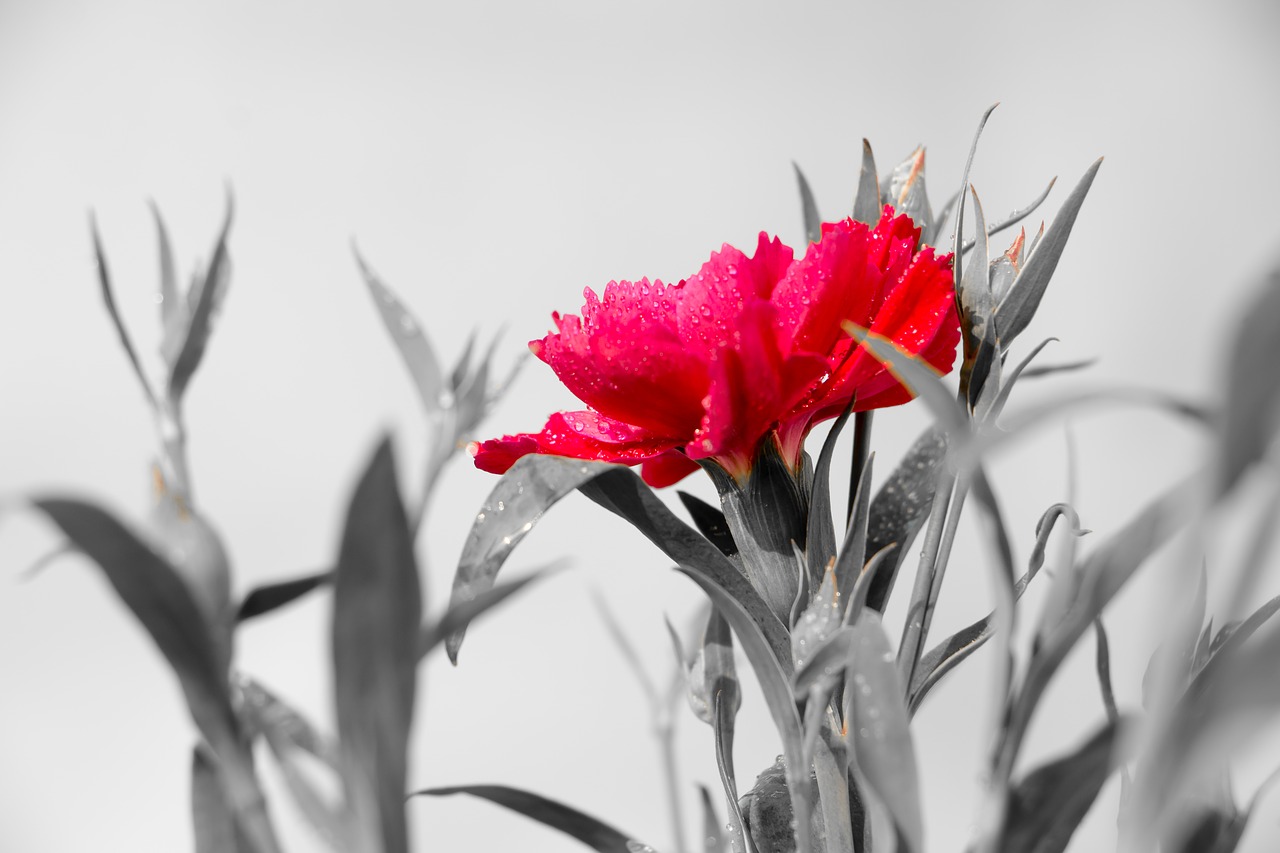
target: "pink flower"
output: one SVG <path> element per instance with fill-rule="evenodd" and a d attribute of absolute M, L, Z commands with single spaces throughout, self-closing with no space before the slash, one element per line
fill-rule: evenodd
<path fill-rule="evenodd" d="M 697 460 L 712 459 L 743 483 L 764 440 L 773 437 L 791 469 L 800 469 L 803 439 L 815 424 L 839 415 L 856 396 L 856 411 L 905 403 L 912 395 L 887 369 L 844 333 L 841 323 L 851 321 L 919 356 L 944 373 L 951 369 L 960 335 L 949 255 L 938 257 L 930 246 L 917 251 L 919 228 L 888 206 L 874 229 L 849 219 L 823 226 L 821 239 L 798 261 L 790 248 L 762 233 L 753 257 L 725 244 L 693 277 L 672 286 L 646 280 L 608 283 L 601 298 L 587 288 L 581 316 L 552 314 L 557 330 L 529 347 L 588 408 L 553 414 L 540 433 L 507 436 L 469 446 L 478 468 L 502 474 L 522 455 L 537 453 L 642 465 L 642 477 L 654 487 L 672 484 L 697 468 Z"/>

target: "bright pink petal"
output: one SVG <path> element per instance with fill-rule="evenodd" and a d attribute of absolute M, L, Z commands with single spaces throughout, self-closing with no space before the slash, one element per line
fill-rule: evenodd
<path fill-rule="evenodd" d="M 614 462 L 631 465 L 661 456 L 676 447 L 679 442 L 609 418 L 588 410 L 552 414 L 541 433 L 515 435 L 468 445 L 477 468 L 494 473 L 505 473 L 519 457 L 533 453 L 539 453 L 588 460 Z"/>
<path fill-rule="evenodd" d="M 641 465 L 641 477 L 649 485 L 655 488 L 660 488 L 672 485 L 699 469 L 699 465 L 679 450 L 670 450 L 656 457 L 644 461 Z"/>
<path fill-rule="evenodd" d="M 722 348 L 712 366 L 712 380 L 705 404 L 706 411 L 697 438 L 686 450 L 692 458 L 716 457 L 732 474 L 747 472 L 761 439 L 781 418 L 807 397 L 812 387 L 829 368 L 826 358 L 808 353 L 784 354 L 774 333 L 776 309 L 770 303 L 758 302 L 748 307 L 739 318 L 739 335 L 736 346 Z"/>
<path fill-rule="evenodd" d="M 721 346 L 733 342 L 739 319 L 746 307 L 752 303 L 768 299 L 793 262 L 794 252 L 778 240 L 761 231 L 755 253 L 750 259 L 741 251 L 727 244 L 710 258 L 695 275 L 676 286 L 678 334 L 683 342 L 710 360 Z"/>
<path fill-rule="evenodd" d="M 706 358 L 684 346 L 676 331 L 676 299 L 673 288 L 643 279 L 639 282 L 610 282 L 601 299 L 587 289 L 582 315 L 553 315 L 559 331 L 529 345 L 532 351 L 550 365 L 567 388 L 593 409 L 616 420 L 665 435 L 691 436 L 701 419 L 701 403 L 708 383 Z"/>

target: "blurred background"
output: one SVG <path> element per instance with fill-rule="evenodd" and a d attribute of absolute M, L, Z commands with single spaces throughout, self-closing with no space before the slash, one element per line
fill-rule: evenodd
<path fill-rule="evenodd" d="M 229 183 L 236 197 L 231 291 L 187 404 L 194 481 L 204 510 L 225 537 L 240 591 L 326 566 L 334 557 L 348 493 L 382 430 L 394 432 L 406 490 L 415 495 L 426 436 L 416 397 L 355 269 L 351 241 L 415 310 L 448 364 L 473 329 L 497 344 L 504 368 L 548 329 L 551 310 L 577 311 L 583 290 L 619 278 L 682 279 L 724 242 L 750 248 L 761 229 L 804 245 L 792 160 L 805 169 L 826 219 L 849 213 L 864 135 L 885 171 L 923 142 L 935 209 L 956 190 L 979 115 L 998 100 L 971 174 L 990 219 L 1030 202 L 1055 174 L 1060 183 L 1033 222 L 1049 217 L 1094 158 L 1106 157 L 1038 318 L 1015 346 L 1015 358 L 1052 334 L 1044 363 L 1098 359 L 1089 372 L 1024 383 L 1012 407 L 1083 386 L 1145 386 L 1215 400 L 1225 348 L 1246 297 L 1280 256 L 1280 6 L 1270 2 L 863 4 L 475 2 L 0 2 L 0 486 L 5 500 L 53 492 L 95 497 L 137 523 L 148 511 L 153 424 L 97 294 L 87 215 L 96 212 L 125 318 L 150 365 L 158 367 L 157 262 L 148 198 L 165 212 L 183 273 L 209 257 Z M 507 567 L 509 578 L 566 555 L 574 568 L 538 585 L 473 628 L 456 670 L 439 654 L 423 668 L 411 777 L 414 787 L 481 782 L 521 785 L 575 805 L 662 849 L 673 850 L 646 700 L 609 639 L 590 594 L 599 590 L 661 684 L 673 669 L 662 615 L 684 627 L 700 601 L 696 589 L 623 523 L 575 494 L 547 514 Z M 191 726 L 174 678 L 90 563 L 64 557 L 30 580 L 24 571 L 59 539 L 28 511 L 6 511 L 0 529 L 0 753 L 1 849 L 188 851 Z M 1198 462 L 1203 437 L 1159 414 L 1133 408 L 1084 414 L 1017 444 L 992 469 L 1023 563 L 1041 510 L 1068 495 L 1067 445 L 1074 442 L 1081 523 L 1103 537 Z M 960 852 L 969 838 L 989 723 L 989 655 L 979 655 L 928 699 L 916 723 L 930 849 Z M 247 625 L 238 638 L 238 664 L 331 731 L 327 594 Z M 574 842 L 483 802 L 419 800 L 410 809 L 418 850 L 575 849 Z M 1170 600 L 1188 595 L 1153 564 L 1107 613 L 1121 708 L 1139 709 L 1141 676 Z M 429 611 L 442 609 L 468 524 L 495 480 L 459 458 L 448 473 L 420 549 Z M 1029 759 L 1065 751 L 1104 719 L 1087 639 L 1054 687 L 1033 728 Z M 532 358 L 480 437 L 539 428 L 549 411 L 574 405 L 546 367 Z M 949 574 L 934 638 L 977 619 L 990 607 L 984 553 L 966 530 Z M 697 781 L 718 790 L 710 730 L 681 708 L 678 725 L 683 790 L 693 839 Z M 739 722 L 738 775 L 744 789 L 780 750 L 760 698 L 750 690 Z M 917 404 L 876 417 L 874 446 L 883 476 L 927 420 Z M 267 791 L 288 850 L 319 848 L 266 765 Z M 1114 779 L 1072 849 L 1103 849 L 1114 828 Z M 1275 849 L 1280 803 L 1255 818 L 1247 849 Z M 1278 748 L 1239 769 L 1242 799 L 1280 760 Z M 1228 555 L 1208 554 L 1210 579 L 1235 570 Z M 711 500 L 711 486 L 694 477 L 684 486 Z"/>

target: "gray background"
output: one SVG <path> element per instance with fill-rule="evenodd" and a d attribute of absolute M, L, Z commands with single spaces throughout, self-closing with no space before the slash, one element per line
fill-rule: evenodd
<path fill-rule="evenodd" d="M 1062 176 L 1046 217 L 1097 155 L 1105 161 L 1039 317 L 1017 349 L 1054 334 L 1045 362 L 1099 358 L 1091 373 L 1024 387 L 1023 402 L 1084 385 L 1143 385 L 1213 399 L 1227 337 L 1248 290 L 1277 258 L 1280 157 L 1278 10 L 1274 3 L 1026 4 L 666 3 L 110 2 L 0 4 L 0 397 L 4 402 L 0 487 L 7 499 L 50 487 L 99 497 L 136 521 L 146 514 L 152 425 L 96 294 L 85 213 L 97 210 L 125 316 L 147 356 L 155 354 L 157 273 L 147 197 L 165 210 L 183 267 L 208 254 L 228 180 L 237 194 L 232 290 L 189 402 L 192 463 L 202 503 L 228 541 L 240 589 L 324 565 L 333 555 L 347 491 L 380 430 L 394 428 L 408 487 L 416 484 L 425 428 L 411 389 L 354 270 L 350 239 L 416 309 L 448 362 L 472 328 L 505 333 L 498 354 L 505 364 L 547 329 L 551 310 L 576 311 L 582 288 L 619 278 L 688 276 L 723 241 L 750 248 L 760 229 L 803 243 L 790 159 L 804 166 L 828 219 L 848 212 L 864 135 L 886 168 L 923 141 L 936 206 L 955 189 L 978 115 L 999 99 L 971 176 L 991 216 L 1032 199 L 1052 175 Z M 698 595 L 637 535 L 576 495 L 548 514 L 511 563 L 511 575 L 567 554 L 576 568 L 543 584 L 473 631 L 457 671 L 438 659 L 425 666 L 411 781 L 419 786 L 492 781 L 522 785 L 577 805 L 670 851 L 645 701 L 605 636 L 587 591 L 600 588 L 660 679 L 670 667 L 662 613 L 683 625 Z M 0 794 L 4 850 L 190 850 L 186 775 L 193 732 L 164 663 L 83 560 L 65 559 L 26 584 L 21 570 L 57 541 L 30 513 L 8 513 L 0 530 Z M 1073 420 L 1083 525 L 1105 535 L 1193 464 L 1203 442 L 1192 430 L 1145 411 L 1128 409 Z M 961 850 L 968 836 L 989 718 L 985 656 L 929 700 L 917 724 L 931 850 Z M 241 633 L 240 665 L 328 725 L 327 601 L 320 597 Z M 435 800 L 410 806 L 420 849 L 569 849 L 573 843 L 483 803 Z M 1024 561 L 1035 518 L 1066 493 L 1065 430 L 1058 424 L 1001 456 L 993 470 Z M 1172 597 L 1156 566 L 1109 611 L 1120 705 L 1138 707 L 1140 676 Z M 430 608 L 441 608 L 468 521 L 494 480 L 462 463 L 451 469 L 423 544 Z M 1033 732 L 1031 758 L 1062 750 L 1102 720 L 1087 641 L 1050 694 Z M 547 412 L 574 404 L 542 363 L 532 362 L 483 435 L 538 428 Z M 989 607 L 983 553 L 966 530 L 935 629 L 939 638 Z M 764 708 L 749 691 L 737 763 L 745 783 L 779 751 Z M 709 730 L 686 713 L 679 718 L 683 774 L 716 788 Z M 925 421 L 915 404 L 876 419 L 882 473 Z M 271 796 L 289 849 L 316 848 L 267 769 Z M 1114 783 L 1074 849 L 1097 849 L 1113 828 Z M 1242 796 L 1280 760 L 1275 750 L 1241 768 Z M 1278 809 L 1267 808 L 1250 834 L 1251 850 L 1270 849 Z M 1231 559 L 1210 554 L 1211 575 L 1231 573 Z"/>

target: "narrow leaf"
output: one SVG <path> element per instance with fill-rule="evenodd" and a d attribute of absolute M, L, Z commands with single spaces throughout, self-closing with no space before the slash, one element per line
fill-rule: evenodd
<path fill-rule="evenodd" d="M 899 677 L 894 654 L 877 613 L 866 610 L 851 626 L 851 659 L 848 670 L 853 674 L 845 688 L 845 717 L 855 770 L 860 782 L 882 802 L 889 812 L 910 853 L 923 853 L 923 825 L 919 794 L 918 773 L 905 700 L 905 690 Z"/>
<path fill-rule="evenodd" d="M 90 224 L 101 293 L 106 308 L 128 359 L 149 403 L 154 411 L 159 409 L 159 403 L 138 357 L 130 336 L 117 309 L 107 263 L 95 219 L 91 215 Z"/>
<path fill-rule="evenodd" d="M 1280 375 L 1273 369 L 1280 357 L 1280 269 L 1272 273 L 1247 306 L 1235 335 L 1225 380 L 1226 392 L 1217 449 L 1217 485 L 1220 493 L 1226 493 L 1250 464 L 1264 455 L 1277 429 L 1277 404 L 1280 400 Z"/>
<path fill-rule="evenodd" d="M 852 210 L 852 219 L 874 227 L 880 219 L 882 208 L 879 181 L 873 154 L 869 141 L 865 137 L 862 141 L 862 158 L 859 179 Z"/>
<path fill-rule="evenodd" d="M 433 649 L 448 638 L 467 628 L 472 621 L 502 603 L 532 583 L 560 570 L 561 566 L 554 564 L 522 578 L 494 586 L 471 598 L 452 603 L 438 619 L 423 629 L 419 647 L 419 658 L 424 657 Z"/>
<path fill-rule="evenodd" d="M 721 510 L 684 491 L 677 491 L 678 496 L 689 514 L 699 532 L 714 544 L 728 557 L 734 557 L 738 552 L 737 546 L 732 537 L 727 520 Z"/>
<path fill-rule="evenodd" d="M 806 554 L 810 583 L 814 588 L 821 583 L 823 572 L 829 561 L 836 557 L 836 545 L 830 484 L 830 469 L 836 443 L 851 414 L 847 411 L 836 420 L 824 442 L 813 474 L 806 537 Z"/>
<path fill-rule="evenodd" d="M 180 307 L 175 261 L 168 232 L 159 209 L 154 201 L 150 201 L 149 206 L 156 227 L 160 270 L 160 305 L 162 328 L 166 331 L 184 320 L 185 313 Z"/>
<path fill-rule="evenodd" d="M 383 439 L 358 484 L 349 506 L 334 581 L 333 649 L 334 685 L 344 781 L 359 848 L 387 853 L 407 853 L 409 845 L 403 802 L 407 773 L 407 749 L 415 697 L 421 603 L 418 575 L 409 525 L 396 482 L 395 466 L 390 441 Z"/>
<path fill-rule="evenodd" d="M 294 579 L 263 585 L 252 590 L 243 600 L 237 614 L 237 621 L 242 622 L 270 612 L 291 603 L 312 591 L 331 582 L 333 576 L 331 571 L 323 571 Z"/>
<path fill-rule="evenodd" d="M 730 853 L 728 839 L 725 835 L 713 802 L 710 792 L 706 786 L 699 784 L 700 799 L 702 807 L 703 817 L 702 849 L 703 853 Z"/>
<path fill-rule="evenodd" d="M 234 207 L 231 196 L 228 192 L 226 214 L 207 270 L 200 288 L 198 301 L 193 309 L 182 346 L 173 364 L 168 386 L 169 398 L 176 403 L 181 400 L 192 376 L 201 362 L 212 331 L 213 316 L 224 295 L 230 277 L 230 260 L 228 255 L 227 240 L 233 219 Z"/>
<path fill-rule="evenodd" d="M 392 290 L 384 284 L 366 263 L 360 254 L 353 247 L 353 252 L 363 278 L 380 316 L 410 375 L 426 412 L 433 414 L 440 412 L 444 378 L 441 367 L 420 323 Z M 469 344 L 454 374 L 454 390 L 458 390 L 460 380 L 459 371 L 466 376 L 465 366 L 469 359 L 472 343 Z"/>
<path fill-rule="evenodd" d="M 801 199 L 804 224 L 807 240 L 811 243 L 818 243 L 821 239 L 821 227 L 822 221 L 810 186 L 800 167 L 793 160 L 792 164 L 796 175 Z"/>
<path fill-rule="evenodd" d="M 1068 197 L 1043 238 L 1028 258 L 1010 291 L 997 310 L 996 317 L 1001 333 L 1002 344 L 1006 347 L 1027 327 L 1036 311 L 1064 249 L 1080 209 L 1102 162 L 1100 157 L 1090 167 Z"/>
<path fill-rule="evenodd" d="M 1017 224 L 1037 209 L 1047 198 L 1056 183 L 1057 178 L 1055 176 L 1037 197 L 1027 205 L 1012 212 L 1008 216 L 985 229 L 985 236 L 989 238 Z M 967 252 L 975 246 L 976 240 L 971 240 L 964 244 L 964 251 Z"/>
<path fill-rule="evenodd" d="M 599 853 L 629 853 L 629 837 L 599 820 L 561 803 L 524 790 L 500 785 L 465 785 L 424 789 L 413 792 L 412 796 L 431 796 L 435 797 L 465 794 L 487 800 L 571 836 Z"/>

